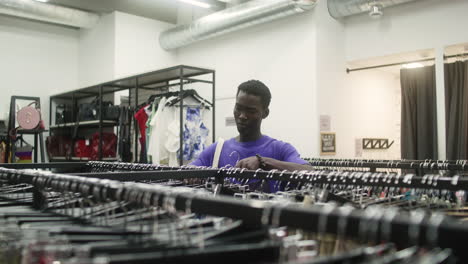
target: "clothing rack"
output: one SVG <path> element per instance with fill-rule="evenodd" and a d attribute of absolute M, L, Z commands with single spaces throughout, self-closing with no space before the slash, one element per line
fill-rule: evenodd
<path fill-rule="evenodd" d="M 286 181 L 294 183 L 313 184 L 328 184 L 362 186 L 394 187 L 427 189 L 448 190 L 453 191 L 464 190 L 468 190 L 468 178 L 455 175 L 451 177 L 443 176 L 436 174 L 427 174 L 422 176 L 418 176 L 414 174 L 405 174 L 381 172 L 353 172 L 323 171 L 319 170 L 315 171 L 297 171 L 293 172 L 273 170 L 269 171 L 258 170 L 254 171 L 235 168 L 225 168 L 215 169 L 207 167 L 198 167 L 198 168 L 186 166 L 180 167 L 161 166 L 150 164 L 145 164 L 110 162 L 93 161 L 86 163 L 51 163 L 49 167 L 56 168 L 63 168 L 67 167 L 71 168 L 91 170 L 96 169 L 103 170 L 106 172 L 86 172 L 74 173 L 72 175 L 120 181 L 158 180 L 171 179 L 208 178 L 215 178 L 217 183 L 222 184 L 226 178 L 269 180 Z M 21 164 L 23 168 L 47 168 L 47 164 Z M 2 164 L 0 167 L 18 168 L 20 164 Z"/>
<path fill-rule="evenodd" d="M 458 171 L 468 171 L 468 161 L 464 160 L 452 161 L 443 161 L 421 160 L 359 160 L 345 159 L 341 160 L 337 159 L 333 160 L 319 159 L 306 159 L 312 166 L 335 167 L 345 167 L 368 168 L 374 172 L 379 168 L 398 169 L 408 169 L 435 170 Z"/>
<path fill-rule="evenodd" d="M 419 212 L 415 215 L 408 213 L 382 209 L 370 208 L 366 210 L 354 209 L 350 211 L 339 209 L 331 205 L 324 207 L 301 207 L 283 204 L 274 204 L 257 201 L 252 202 L 223 197 L 214 197 L 170 187 L 135 183 L 130 184 L 116 181 L 95 179 L 68 175 L 56 174 L 49 172 L 0 168 L 0 179 L 12 184 L 26 183 L 33 185 L 36 190 L 34 198 L 40 201 L 40 190 L 48 188 L 58 192 L 68 192 L 79 193 L 96 201 L 119 201 L 132 202 L 135 206 L 144 207 L 169 204 L 174 208 L 181 211 L 189 210 L 195 213 L 240 219 L 247 225 L 258 226 L 264 225 L 285 226 L 316 232 L 320 234 L 329 233 L 349 237 L 360 238 L 364 241 L 370 240 L 376 242 L 382 241 L 393 242 L 400 247 L 404 247 L 417 245 L 431 247 L 451 248 L 456 256 L 462 260 L 467 259 L 468 255 L 465 244 L 468 234 L 468 226 L 455 221 L 448 217 L 437 214 L 430 214 Z"/>
<path fill-rule="evenodd" d="M 407 174 L 387 173 L 379 172 L 375 173 L 369 172 L 346 172 L 324 171 L 281 172 L 263 171 L 260 170 L 254 171 L 235 169 L 204 169 L 192 170 L 188 169 L 180 170 L 164 170 L 160 171 L 109 172 L 97 173 L 79 173 L 73 175 L 83 176 L 120 181 L 131 181 L 173 179 L 206 178 L 214 177 L 220 185 L 225 178 L 247 179 L 270 180 L 285 181 L 293 183 L 314 184 L 330 184 L 343 185 L 364 186 L 387 187 L 415 188 L 424 189 L 451 190 L 451 191 L 468 190 L 468 179 L 456 175 L 452 177 L 444 177 L 437 174 L 427 174 L 423 176 L 417 176 L 413 174 Z"/>

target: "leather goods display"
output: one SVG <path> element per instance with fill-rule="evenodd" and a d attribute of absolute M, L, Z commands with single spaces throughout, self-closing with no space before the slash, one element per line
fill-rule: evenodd
<path fill-rule="evenodd" d="M 79 121 L 83 121 L 98 120 L 99 118 L 100 109 L 98 97 L 91 102 L 89 103 L 83 103 L 79 105 L 79 112 L 78 117 Z M 120 106 L 114 106 L 112 102 L 106 101 L 102 101 L 102 120 L 118 120 L 120 113 Z"/>
<path fill-rule="evenodd" d="M 37 102 L 32 102 L 27 106 L 20 109 L 17 113 L 17 121 L 19 125 L 19 127 L 26 130 L 38 129 L 43 129 L 44 127 L 41 117 L 40 109 L 38 107 L 37 109 Z M 32 107 L 33 103 L 36 106 Z"/>

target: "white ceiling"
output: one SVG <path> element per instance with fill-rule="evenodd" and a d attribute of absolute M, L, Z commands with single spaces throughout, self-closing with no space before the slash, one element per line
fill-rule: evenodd
<path fill-rule="evenodd" d="M 191 6 L 192 5 L 175 0 L 49 0 L 48 2 L 52 4 L 60 5 L 98 13 L 103 14 L 115 11 L 119 11 L 140 16 L 175 24 L 177 21 L 178 8 L 185 6 L 191 8 L 197 9 L 202 7 Z M 226 5 L 223 1 L 213 0 L 197 0 L 206 2 L 212 5 L 213 11 L 223 9 Z"/>

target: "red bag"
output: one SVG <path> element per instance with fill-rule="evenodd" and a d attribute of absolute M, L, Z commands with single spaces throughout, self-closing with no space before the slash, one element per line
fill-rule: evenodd
<path fill-rule="evenodd" d="M 91 156 L 92 148 L 90 144 L 89 145 L 89 141 L 87 145 L 87 140 L 80 139 L 82 140 L 76 140 L 74 147 L 74 156 L 84 158 L 82 157 L 90 158 Z"/>
<path fill-rule="evenodd" d="M 102 132 L 102 156 L 103 158 L 110 157 L 116 157 L 117 141 L 117 136 L 113 133 Z M 92 142 L 91 147 L 92 145 L 91 154 L 91 160 L 96 160 L 100 157 L 98 156 L 99 152 L 99 143 L 100 141 L 99 134 L 98 132 L 94 134 L 93 135 Z"/>
<path fill-rule="evenodd" d="M 66 157 L 70 156 L 71 152 L 71 148 L 72 142 L 71 138 L 64 136 L 48 136 L 46 139 L 46 147 L 49 160 L 55 157 Z"/>

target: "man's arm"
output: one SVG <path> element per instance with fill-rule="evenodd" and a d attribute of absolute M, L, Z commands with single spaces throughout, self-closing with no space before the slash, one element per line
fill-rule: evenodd
<path fill-rule="evenodd" d="M 278 170 L 286 170 L 290 171 L 301 170 L 313 170 L 312 166 L 308 164 L 301 164 L 290 162 L 282 161 L 271 158 L 265 157 L 261 157 L 264 163 L 264 165 L 262 169 L 267 170 L 277 169 Z M 251 170 L 255 170 L 261 167 L 260 161 L 257 156 L 253 156 L 240 160 L 236 165 L 237 168 L 243 168 Z"/>

